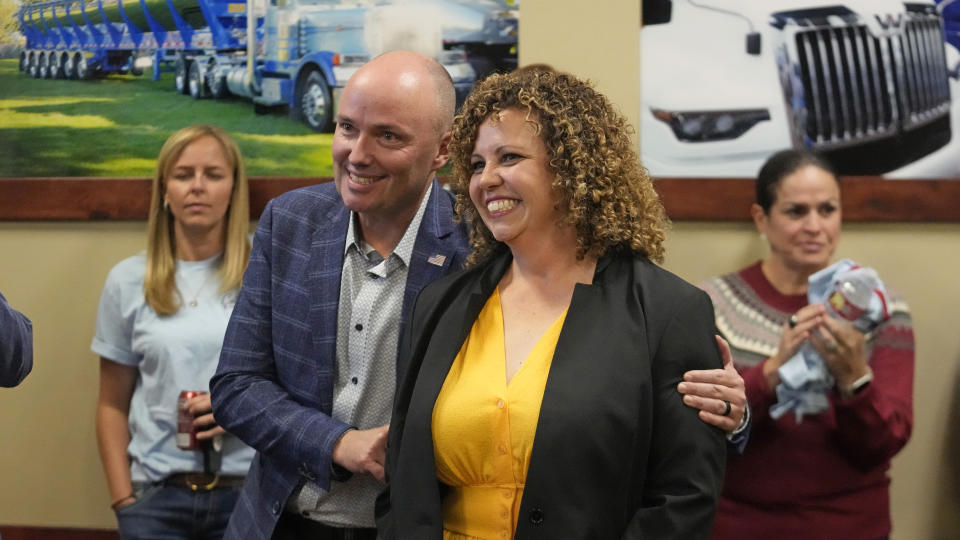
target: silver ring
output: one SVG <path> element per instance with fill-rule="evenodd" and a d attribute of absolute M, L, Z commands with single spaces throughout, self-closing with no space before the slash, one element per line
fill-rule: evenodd
<path fill-rule="evenodd" d="M 732 408 L 731 405 L 730 401 L 726 400 L 723 400 L 725 404 L 725 409 L 723 413 L 722 412 L 722 416 L 729 416 L 730 413 Z"/>
<path fill-rule="evenodd" d="M 828 342 L 830 343 L 826 343 L 825 347 L 827 351 L 834 352 L 838 349 L 838 344 L 835 342 Z"/>
<path fill-rule="evenodd" d="M 790 328 L 794 328 L 798 325 L 799 321 L 798 315 L 794 314 L 792 315 L 791 315 L 788 321 L 788 324 Z"/>

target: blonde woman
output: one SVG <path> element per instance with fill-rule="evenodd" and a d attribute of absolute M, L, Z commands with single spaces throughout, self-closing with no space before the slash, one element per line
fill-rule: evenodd
<path fill-rule="evenodd" d="M 100 454 L 122 538 L 184 537 L 221 538 L 254 451 L 216 426 L 208 393 L 191 398 L 181 410 L 193 417 L 199 449 L 185 450 L 178 447 L 178 399 L 181 391 L 206 391 L 217 364 L 223 337 L 249 255 L 249 189 L 239 148 L 229 135 L 214 126 L 194 125 L 175 132 L 162 147 L 152 185 L 146 252 L 123 260 L 110 271 L 101 298 L 92 350 L 100 356 L 100 387 L 97 411 L 97 431 Z"/>

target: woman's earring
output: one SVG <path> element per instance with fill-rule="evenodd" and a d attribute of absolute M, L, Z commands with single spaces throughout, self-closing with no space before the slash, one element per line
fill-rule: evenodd
<path fill-rule="evenodd" d="M 163 208 L 165 212 L 168 212 L 169 210 L 169 202 L 166 200 L 164 200 L 163 204 Z"/>

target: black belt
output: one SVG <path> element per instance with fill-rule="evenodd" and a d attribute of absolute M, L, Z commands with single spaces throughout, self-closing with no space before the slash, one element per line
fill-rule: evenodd
<path fill-rule="evenodd" d="M 241 476 L 235 476 L 219 475 L 211 473 L 198 473 L 175 473 L 170 475 L 163 479 L 160 483 L 167 487 L 174 487 L 185 488 L 195 491 L 210 491 L 216 489 L 230 489 L 242 487 L 245 477 Z"/>

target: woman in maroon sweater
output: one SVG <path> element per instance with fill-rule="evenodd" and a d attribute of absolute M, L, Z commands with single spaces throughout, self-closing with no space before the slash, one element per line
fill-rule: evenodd
<path fill-rule="evenodd" d="M 887 299 L 890 318 L 866 336 L 848 324 L 828 316 L 822 304 L 807 304 L 808 277 L 829 265 L 841 232 L 840 185 L 830 165 L 816 155 L 790 150 L 773 155 L 760 171 L 756 187 L 757 203 L 750 208 L 755 224 L 770 244 L 770 255 L 741 271 L 709 280 L 701 286 L 710 294 L 715 306 L 717 328 L 731 346 L 734 360 L 744 379 L 753 417 L 751 438 L 743 455 L 730 454 L 724 489 L 714 529 L 713 539 L 806 539 L 870 540 L 887 538 L 891 531 L 888 470 L 891 458 L 905 446 L 911 432 L 914 343 L 910 316 L 906 304 L 889 288 Z M 790 412 L 775 420 L 768 412 L 777 399 L 775 389 L 780 381 L 778 370 L 808 340 L 819 353 L 836 382 L 827 411 L 803 417 L 799 423 Z"/>

